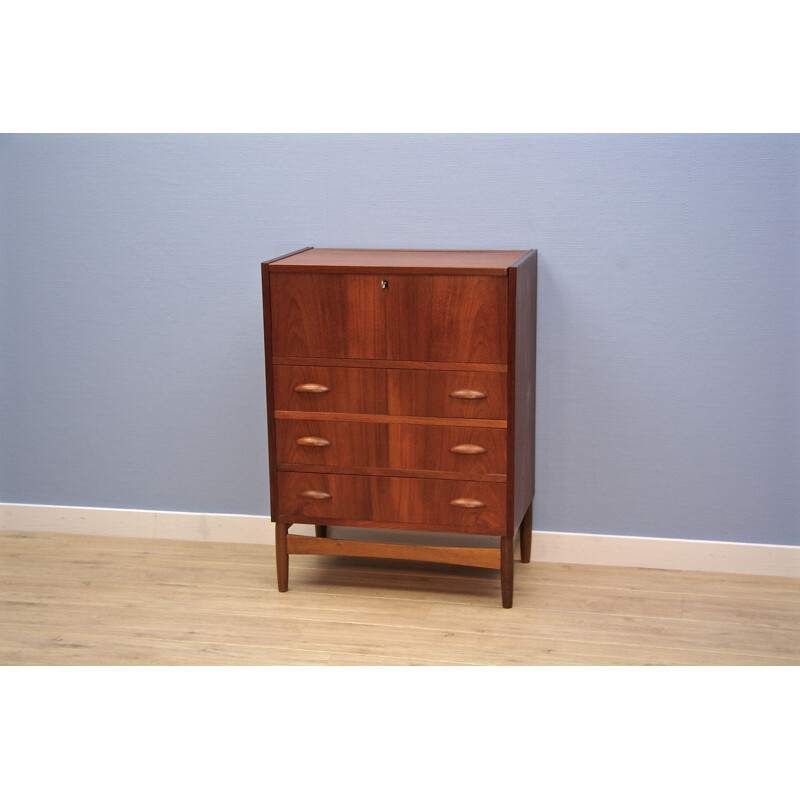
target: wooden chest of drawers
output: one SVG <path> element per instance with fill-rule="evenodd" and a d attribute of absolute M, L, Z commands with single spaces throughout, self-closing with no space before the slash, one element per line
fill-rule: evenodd
<path fill-rule="evenodd" d="M 530 562 L 532 501 L 534 493 L 534 415 L 537 251 L 340 250 L 308 248 L 262 263 L 271 507 L 276 529 L 278 590 L 288 589 L 288 556 L 292 553 L 344 554 L 458 563 L 500 569 L 503 606 L 512 605 L 514 536 L 520 530 L 521 561 Z M 465 546 L 442 547 L 329 539 L 328 525 L 464 533 Z M 496 536 L 496 548 L 469 547 L 470 534 Z M 292 523 L 315 524 L 316 538 L 287 533 Z"/>

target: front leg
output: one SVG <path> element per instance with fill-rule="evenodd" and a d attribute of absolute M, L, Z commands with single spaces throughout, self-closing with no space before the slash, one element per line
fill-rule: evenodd
<path fill-rule="evenodd" d="M 502 604 L 504 608 L 511 608 L 513 599 L 514 561 L 514 540 L 513 536 L 501 537 L 500 548 L 501 546 L 501 584 Z"/>
<path fill-rule="evenodd" d="M 525 563 L 529 563 L 531 559 L 532 531 L 532 502 L 526 511 L 520 526 L 520 540 L 521 562 Z"/>
<path fill-rule="evenodd" d="M 286 592 L 288 589 L 288 547 L 287 543 L 288 525 L 285 523 L 276 523 L 275 530 L 276 554 L 277 578 L 279 592 Z"/>

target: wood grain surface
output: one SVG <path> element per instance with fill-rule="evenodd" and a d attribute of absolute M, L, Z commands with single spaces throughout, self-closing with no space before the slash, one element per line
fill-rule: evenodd
<path fill-rule="evenodd" d="M 497 602 L 497 571 L 460 566 L 331 556 L 292 559 L 291 592 L 279 593 L 274 580 L 275 548 L 269 546 L 97 536 L 1 532 L 0 537 L 0 665 L 710 665 L 800 666 L 800 579 L 533 562 L 515 575 L 514 609 L 504 611 Z"/>
<path fill-rule="evenodd" d="M 276 478 L 277 468 L 277 460 L 275 446 L 275 414 L 276 404 L 274 391 L 276 383 L 273 368 L 272 333 L 271 309 L 270 276 L 268 264 L 264 263 L 262 267 L 262 303 L 266 389 L 268 448 L 268 475 L 271 504 L 271 513 L 277 516 L 279 512 L 279 501 Z"/>
<path fill-rule="evenodd" d="M 363 557 L 398 559 L 498 569 L 500 565 L 500 547 L 489 548 L 433 546 L 396 544 L 327 538 L 323 541 L 308 536 L 288 534 L 288 549 L 290 554 L 345 555 Z"/>
<path fill-rule="evenodd" d="M 417 272 L 424 270 L 437 270 L 446 274 L 467 274 L 485 271 L 491 274 L 501 274 L 521 257 L 525 255 L 526 251 L 412 250 L 337 249 L 331 248 L 305 248 L 305 249 L 271 261 L 271 269 L 278 271 L 296 271 L 300 268 L 311 266 L 319 269 L 358 268 L 379 270 L 383 268 L 408 269 Z"/>
<path fill-rule="evenodd" d="M 496 364 L 479 362 L 432 362 L 405 360 L 381 359 L 362 359 L 313 357 L 276 356 L 273 360 L 275 364 L 295 366 L 311 366 L 315 365 L 326 366 L 412 369 L 419 370 L 443 370 L 493 372 L 508 372 L 507 364 L 503 363 Z"/>
<path fill-rule="evenodd" d="M 507 280 L 501 277 L 432 276 L 415 274 L 391 276 L 388 290 L 380 291 L 378 298 L 380 306 L 378 318 L 385 320 L 386 357 L 392 359 L 437 362 L 470 362 L 507 363 Z"/>
<path fill-rule="evenodd" d="M 392 274 L 387 289 L 382 289 L 378 276 L 331 273 L 283 273 L 270 270 L 270 291 L 273 356 L 411 360 L 409 361 L 506 363 L 507 309 L 506 279 L 502 277 Z"/>
<path fill-rule="evenodd" d="M 311 365 L 293 366 L 276 364 L 272 367 L 276 410 L 324 412 L 323 411 L 411 416 L 487 419 L 505 419 L 507 412 L 507 379 L 504 373 L 461 370 L 382 369 Z M 464 399 L 450 395 L 463 390 L 481 392 L 485 398 Z M 328 391 L 320 392 L 297 389 L 323 385 Z"/>
<path fill-rule="evenodd" d="M 270 481 L 275 519 L 280 522 L 278 573 L 279 589 L 286 591 L 285 526 L 300 521 L 317 525 L 318 541 L 309 552 L 327 552 L 332 545 L 318 532 L 332 523 L 501 535 L 503 607 L 511 607 L 514 568 L 508 554 L 517 528 L 516 509 L 532 481 L 532 469 L 517 460 L 531 458 L 532 410 L 517 413 L 520 395 L 529 394 L 533 377 L 527 356 L 536 341 L 517 346 L 517 311 L 527 303 L 535 282 L 536 251 L 397 251 L 315 250 L 311 248 L 265 264 L 265 326 L 272 326 L 265 343 L 269 389 Z M 535 337 L 535 322 L 524 327 L 524 335 Z M 517 291 L 517 272 L 524 274 Z M 475 476 L 471 484 L 460 477 Z"/>
<path fill-rule="evenodd" d="M 501 534 L 505 528 L 505 484 L 482 481 L 428 479 L 280 471 L 277 478 L 281 501 L 281 521 L 326 524 L 331 520 L 355 519 L 367 523 L 393 523 L 401 530 L 405 524 L 429 525 L 431 530 L 446 526 L 464 531 Z M 475 498 L 485 504 L 479 508 L 456 508 L 449 501 L 462 497 Z M 314 499 L 307 496 L 308 491 L 330 494 L 330 498 Z"/>
<path fill-rule="evenodd" d="M 404 423 L 411 425 L 448 426 L 505 429 L 507 425 L 506 420 L 459 418 L 425 417 L 373 414 L 358 414 L 337 412 L 275 411 L 274 415 L 276 419 L 348 421 L 367 423 L 371 422 Z"/>
<path fill-rule="evenodd" d="M 385 334 L 377 328 L 375 319 L 377 283 L 371 276 L 303 273 L 299 274 L 277 273 L 270 269 L 270 293 L 272 328 L 272 355 L 277 356 L 324 356 L 346 358 L 375 358 L 385 353 Z"/>
<path fill-rule="evenodd" d="M 537 252 L 533 251 L 524 257 L 512 271 L 515 275 L 514 308 L 509 313 L 514 315 L 514 327 L 516 331 L 513 353 L 513 363 L 509 352 L 509 375 L 513 380 L 513 389 L 509 389 L 510 404 L 513 410 L 508 416 L 514 419 L 513 431 L 509 434 L 513 439 L 513 446 L 508 449 L 513 452 L 513 476 L 509 473 L 509 487 L 513 489 L 513 508 L 508 512 L 514 531 L 518 528 L 533 499 L 535 490 L 535 422 L 537 291 Z"/>
<path fill-rule="evenodd" d="M 279 464 L 310 464 L 337 467 L 373 467 L 401 470 L 418 470 L 488 474 L 504 477 L 506 465 L 506 433 L 504 429 L 457 426 L 429 425 L 410 426 L 402 423 L 355 422 L 280 418 L 276 422 L 276 447 Z"/>

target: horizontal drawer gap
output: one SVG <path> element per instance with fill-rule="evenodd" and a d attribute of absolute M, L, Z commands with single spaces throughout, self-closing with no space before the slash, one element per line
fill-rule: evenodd
<path fill-rule="evenodd" d="M 487 474 L 463 472 L 446 472 L 440 471 L 363 467 L 343 467 L 336 465 L 316 465 L 285 463 L 278 463 L 278 471 L 332 474 L 342 474 L 375 476 L 398 477 L 425 478 L 467 481 L 480 481 L 500 483 L 506 483 L 506 475 L 498 474 Z"/>
<path fill-rule="evenodd" d="M 319 420 L 390 423 L 403 423 L 412 424 L 507 429 L 507 420 L 471 418 L 441 417 L 422 417 L 334 412 L 320 412 L 275 410 L 274 415 L 276 419 Z"/>
<path fill-rule="evenodd" d="M 421 561 L 500 569 L 500 548 L 479 548 L 392 544 L 341 539 L 318 538 L 292 534 L 287 534 L 287 547 L 289 554 L 316 554 L 389 558 Z"/>
<path fill-rule="evenodd" d="M 456 371 L 494 372 L 507 373 L 507 365 L 498 363 L 452 362 L 429 362 L 375 359 L 356 359 L 274 356 L 272 360 L 275 365 L 304 366 L 331 366 L 431 370 Z"/>

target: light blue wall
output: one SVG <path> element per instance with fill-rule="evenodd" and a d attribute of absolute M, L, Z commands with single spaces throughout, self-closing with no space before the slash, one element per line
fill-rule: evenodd
<path fill-rule="evenodd" d="M 268 510 L 264 383 L 259 266 L 260 260 L 305 246 L 476 248 L 536 248 L 540 249 L 536 529 L 800 544 L 800 354 L 798 264 L 798 136 L 778 135 L 418 135 L 158 135 L 13 135 L 0 138 L 5 259 L 2 275 L 3 502 L 265 514 Z"/>

